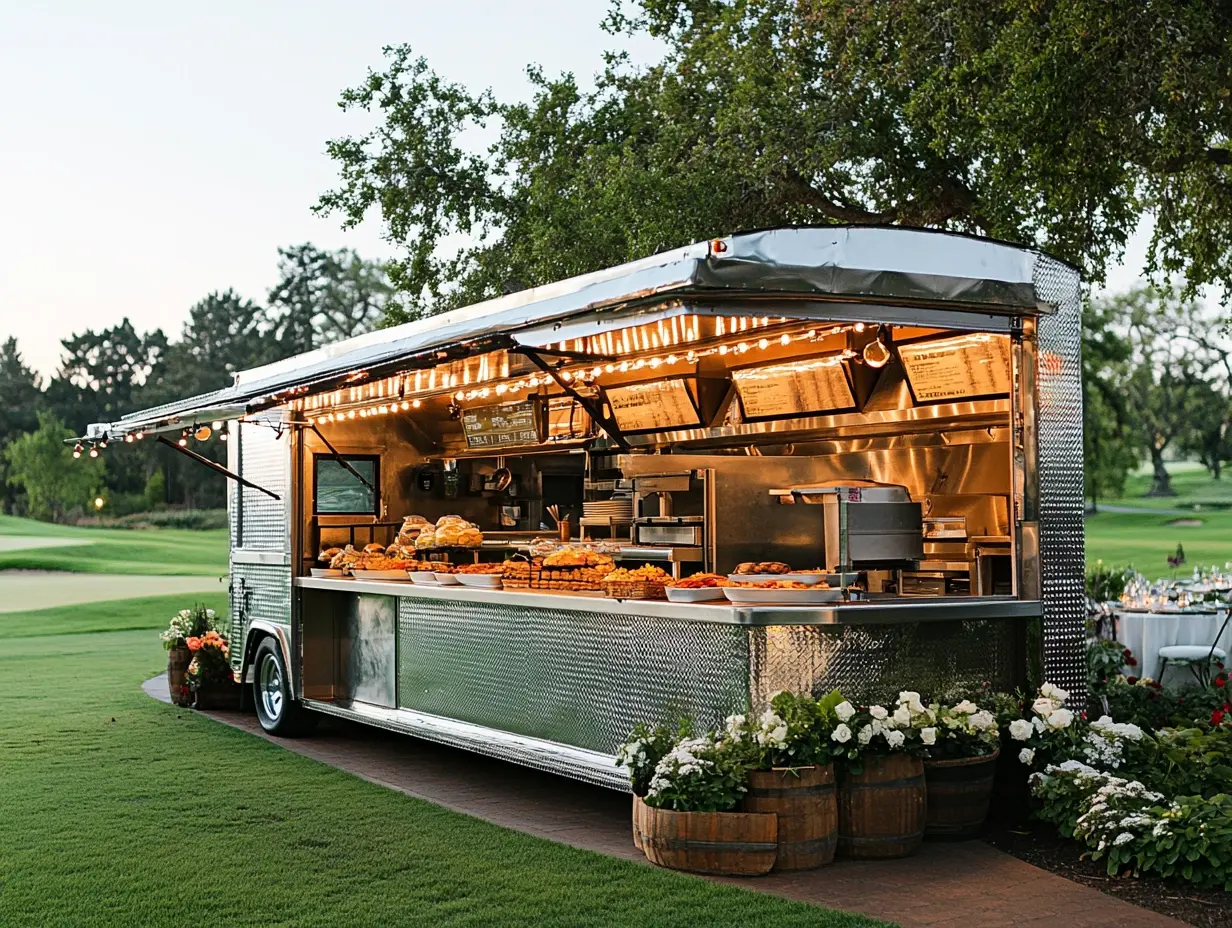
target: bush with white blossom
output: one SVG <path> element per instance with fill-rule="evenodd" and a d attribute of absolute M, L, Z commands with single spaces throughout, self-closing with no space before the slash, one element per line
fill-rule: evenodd
<path fill-rule="evenodd" d="M 963 700 L 952 706 L 933 704 L 930 708 L 937 719 L 934 728 L 921 728 L 921 739 L 930 758 L 964 758 L 986 756 L 996 751 L 1000 744 L 1000 733 L 996 717 L 989 711 L 980 707 L 968 700 Z"/>
<path fill-rule="evenodd" d="M 748 767 L 745 759 L 730 743 L 718 740 L 712 735 L 681 739 L 656 765 L 643 801 L 649 806 L 683 812 L 720 812 L 736 810 L 747 789 Z"/>
<path fill-rule="evenodd" d="M 935 744 L 937 733 L 937 714 L 933 709 L 923 704 L 919 693 L 903 690 L 892 708 L 880 705 L 862 707 L 854 711 L 846 725 L 855 736 L 854 741 L 847 741 L 847 759 L 857 761 L 862 757 L 905 752 L 920 754 L 930 745 Z"/>
<path fill-rule="evenodd" d="M 1019 761 L 1029 767 L 1039 768 L 1051 761 L 1075 757 L 1075 746 L 1081 737 L 1080 726 L 1075 724 L 1079 719 L 1067 705 L 1069 693 L 1053 684 L 1045 682 L 1026 708 L 1026 716 L 1007 720 L 1008 713 L 1004 708 L 999 715 L 1006 734 L 1005 748 L 1014 752 Z"/>
<path fill-rule="evenodd" d="M 845 754 L 845 744 L 853 739 L 853 734 L 846 723 L 856 711 L 837 689 L 819 700 L 808 695 L 784 691 L 772 695 L 769 706 L 760 716 L 732 715 L 726 721 L 720 739 L 740 746 L 748 758 L 751 768 L 759 770 L 829 764 L 834 757 Z"/>
<path fill-rule="evenodd" d="M 618 750 L 616 764 L 627 769 L 632 789 L 636 795 L 645 796 L 659 761 L 670 751 L 677 740 L 687 737 L 689 726 L 683 724 L 674 729 L 661 725 L 652 728 L 644 723 L 638 723 Z"/>

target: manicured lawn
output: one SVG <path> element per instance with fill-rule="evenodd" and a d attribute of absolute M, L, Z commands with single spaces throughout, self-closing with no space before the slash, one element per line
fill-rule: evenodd
<path fill-rule="evenodd" d="M 83 545 L 0 552 L 0 569 L 66 570 L 74 572 L 173 575 L 223 575 L 228 571 L 228 539 L 226 530 L 195 531 L 177 530 L 135 530 L 97 529 L 55 525 L 0 515 L 0 534 L 82 539 Z"/>
<path fill-rule="evenodd" d="M 145 597 L 137 599 L 105 601 L 82 606 L 65 606 L 24 612 L 0 613 L 0 639 L 91 633 L 136 629 L 162 630 L 175 612 L 198 603 L 213 609 L 223 618 L 228 613 L 228 597 L 224 592 L 193 595 L 176 595 Z"/>
<path fill-rule="evenodd" d="M 164 666 L 163 652 L 149 629 L 6 639 L 0 654 L 0 925 L 213 926 L 520 925 L 616 926 L 681 925 L 869 926 L 878 922 L 601 856 L 502 829 L 370 784 L 208 719 L 152 701 L 140 691 L 140 682 Z M 149 613 L 149 601 L 134 601 L 126 617 L 113 601 L 90 620 L 80 608 L 77 622 L 131 627 Z"/>

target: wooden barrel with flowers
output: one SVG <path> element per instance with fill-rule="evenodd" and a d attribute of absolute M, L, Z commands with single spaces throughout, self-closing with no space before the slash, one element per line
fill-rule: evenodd
<path fill-rule="evenodd" d="M 935 840 L 967 840 L 977 836 L 988 815 L 997 768 L 999 749 L 983 756 L 930 760 L 924 762 L 927 795 L 925 837 Z"/>
<path fill-rule="evenodd" d="M 888 859 L 908 856 L 916 852 L 922 843 L 926 818 L 926 784 L 922 759 L 905 754 L 895 754 L 866 756 L 858 773 L 847 770 L 840 783 L 838 794 L 839 829 L 838 848 L 840 855 L 854 859 Z"/>
<path fill-rule="evenodd" d="M 167 672 L 169 692 L 172 703 L 177 706 L 187 706 L 191 704 L 188 694 L 187 677 L 187 671 L 192 659 L 192 653 L 187 646 L 183 644 L 182 640 L 174 646 L 168 649 L 168 659 Z"/>
<path fill-rule="evenodd" d="M 778 822 L 776 814 L 745 812 L 679 812 L 651 807 L 639 797 L 634 796 L 634 824 L 637 838 L 648 860 L 659 866 L 709 875 L 742 876 L 764 875 L 774 867 L 778 852 Z"/>
<path fill-rule="evenodd" d="M 749 775 L 748 790 L 743 801 L 744 811 L 774 813 L 778 821 L 778 850 L 773 869 L 778 872 L 812 869 L 832 862 L 836 851 L 838 835 L 838 816 L 834 768 L 832 764 L 793 768 L 777 768 L 767 771 L 752 771 Z"/>

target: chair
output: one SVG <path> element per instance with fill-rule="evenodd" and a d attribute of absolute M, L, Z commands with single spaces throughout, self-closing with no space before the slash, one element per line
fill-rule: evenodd
<path fill-rule="evenodd" d="M 1203 645 L 1174 645 L 1160 648 L 1158 652 L 1159 664 L 1156 680 L 1162 684 L 1165 670 L 1170 666 L 1188 668 L 1199 685 L 1206 686 L 1211 676 L 1210 671 L 1212 662 L 1224 662 L 1226 654 L 1222 648 Z"/>

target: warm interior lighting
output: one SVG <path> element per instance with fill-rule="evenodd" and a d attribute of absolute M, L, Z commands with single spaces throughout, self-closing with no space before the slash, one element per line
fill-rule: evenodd
<path fill-rule="evenodd" d="M 891 358 L 891 353 L 883 340 L 883 334 L 879 328 L 875 339 L 867 344 L 863 349 L 862 356 L 865 364 L 874 369 L 879 369 L 885 366 Z"/>

